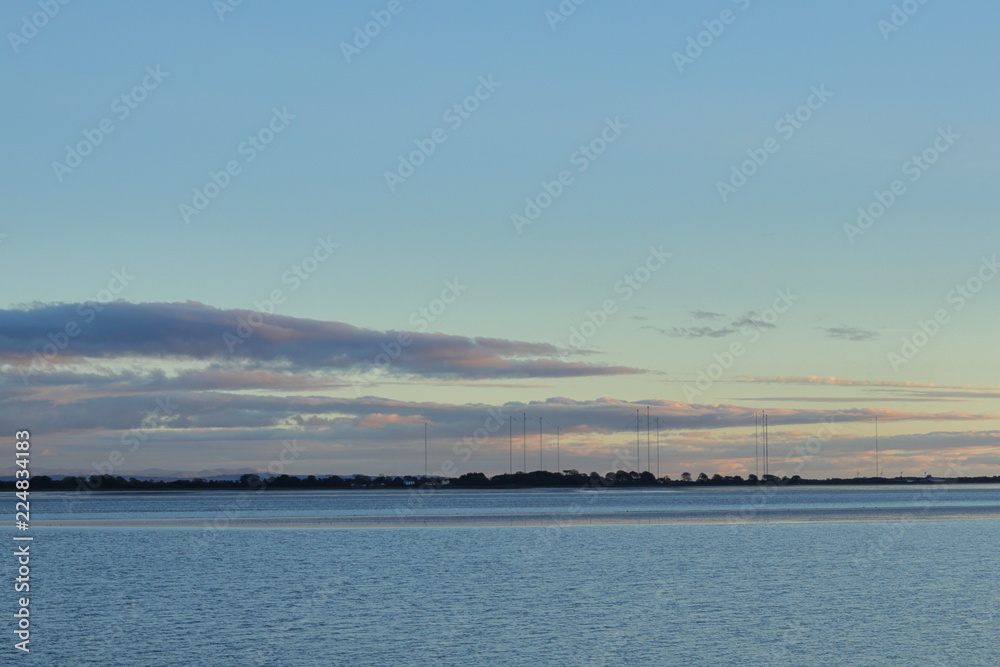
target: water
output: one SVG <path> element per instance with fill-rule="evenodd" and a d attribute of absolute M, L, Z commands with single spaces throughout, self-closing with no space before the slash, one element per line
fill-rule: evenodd
<path fill-rule="evenodd" d="M 593 495 L 601 511 L 664 511 L 664 507 L 741 508 L 749 496 L 741 489 L 707 489 L 689 492 L 468 492 L 431 494 L 419 511 L 468 515 L 471 521 L 464 527 L 295 530 L 156 528 L 35 528 L 32 546 L 32 653 L 20 662 L 42 665 L 137 665 L 522 664 L 527 665 L 802 664 L 996 664 L 999 602 L 995 580 L 1000 543 L 999 519 L 509 527 L 477 527 L 476 514 L 565 512 Z M 328 492 L 307 494 L 255 492 L 234 510 L 235 494 L 199 493 L 160 495 L 89 494 L 69 503 L 62 495 L 33 494 L 33 518 L 211 517 L 235 511 L 247 516 L 314 516 L 391 513 L 408 503 L 407 493 Z M 923 496 L 924 489 L 783 489 L 767 501 L 775 506 L 830 508 L 927 502 L 962 507 L 1000 506 L 1000 488 L 963 486 Z M 4 585 L 3 616 L 13 612 L 13 593 Z M 3 563 L 6 582 L 13 578 L 10 556 Z M 13 655 L 4 645 L 0 661 Z"/>
<path fill-rule="evenodd" d="M 573 513 L 582 511 L 608 513 L 698 512 L 722 514 L 744 512 L 749 509 L 811 511 L 845 510 L 847 514 L 871 508 L 921 510 L 930 504 L 936 509 L 1000 511 L 1000 485 L 919 485 L 892 486 L 768 487 L 764 491 L 755 487 L 671 489 L 604 490 L 544 489 L 517 491 L 479 491 L 441 490 L 426 493 L 402 490 L 222 492 L 200 491 L 165 493 L 56 493 L 36 494 L 33 499 L 37 517 L 52 520 L 85 519 L 135 520 L 140 519 L 220 517 L 297 517 L 408 516 L 518 514 L 532 515 Z"/>

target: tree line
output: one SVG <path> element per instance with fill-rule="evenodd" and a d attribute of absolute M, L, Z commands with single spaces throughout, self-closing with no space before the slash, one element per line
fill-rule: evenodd
<path fill-rule="evenodd" d="M 490 477 L 480 472 L 470 472 L 457 477 L 421 476 L 354 475 L 343 477 L 337 475 L 300 477 L 291 475 L 264 476 L 250 473 L 233 480 L 197 478 L 174 480 L 161 480 L 105 475 L 51 477 L 43 475 L 30 478 L 30 489 L 37 491 L 151 491 L 301 489 L 399 489 L 437 487 L 441 488 L 492 489 L 583 487 L 597 488 L 660 487 L 665 488 L 711 486 L 802 485 L 908 484 L 933 481 L 931 477 L 921 478 L 850 478 L 804 479 L 799 476 L 781 477 L 770 475 L 729 476 L 683 473 L 676 480 L 666 476 L 658 478 L 648 471 L 641 472 L 620 470 L 602 475 L 596 472 L 584 473 L 574 470 L 555 472 L 541 471 L 506 473 Z M 950 478 L 944 481 L 951 483 L 1000 483 L 1000 476 Z M 0 490 L 15 490 L 15 480 L 0 481 Z"/>

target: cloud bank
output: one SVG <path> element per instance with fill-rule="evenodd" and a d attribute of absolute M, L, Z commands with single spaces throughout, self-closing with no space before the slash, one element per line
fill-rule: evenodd
<path fill-rule="evenodd" d="M 471 379 L 508 378 L 554 378 L 630 374 L 642 372 L 633 368 L 567 361 L 563 357 L 572 353 L 554 345 L 483 337 L 474 338 L 432 333 L 362 329 L 342 322 L 314 320 L 240 310 L 222 310 L 199 303 L 139 303 L 118 302 L 105 304 L 71 304 L 37 305 L 21 310 L 0 310 L 0 361 L 14 364 L 30 375 L 75 361 L 126 358 L 197 360 L 297 371 L 369 372 L 375 369 L 427 377 L 451 377 Z"/>

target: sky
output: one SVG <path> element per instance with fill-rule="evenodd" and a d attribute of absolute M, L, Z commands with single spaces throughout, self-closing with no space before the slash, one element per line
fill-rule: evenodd
<path fill-rule="evenodd" d="M 1000 322 L 996 221 L 1000 168 L 995 3 L 725 1 L 676 3 L 587 1 L 282 3 L 188 0 L 160 3 L 14 1 L 0 13 L 7 44 L 0 60 L 6 127 L 0 171 L 0 426 L 33 432 L 35 474 L 257 471 L 293 474 L 423 474 L 436 474 L 545 469 L 741 475 L 763 472 L 755 453 L 755 414 L 768 413 L 771 473 L 811 477 L 874 475 L 877 417 L 881 475 L 1000 475 L 1000 387 L 995 343 Z"/>

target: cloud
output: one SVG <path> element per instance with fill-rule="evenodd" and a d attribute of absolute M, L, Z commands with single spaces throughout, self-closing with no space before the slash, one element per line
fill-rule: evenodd
<path fill-rule="evenodd" d="M 423 465 L 423 429 L 421 424 L 358 427 L 347 437 L 348 419 L 317 420 L 313 427 L 294 431 L 275 429 L 197 431 L 188 433 L 151 431 L 137 452 L 125 451 L 129 463 L 117 471 L 127 476 L 149 468 L 166 468 L 165 472 L 144 474 L 170 474 L 183 460 L 183 468 L 207 475 L 212 467 L 251 473 L 264 471 L 284 447 L 282 440 L 295 440 L 302 457 L 286 470 L 289 474 L 412 473 Z M 775 428 L 770 431 L 771 472 L 781 475 L 800 474 L 805 477 L 848 476 L 869 473 L 874 463 L 873 438 L 864 430 L 834 423 L 831 430 L 824 426 Z M 880 436 L 883 472 L 923 475 L 925 471 L 935 475 L 993 474 L 1000 463 L 998 431 L 970 430 Z M 682 471 L 745 475 L 754 472 L 754 443 L 752 428 L 739 430 L 662 429 L 659 448 L 663 472 L 675 477 Z M 473 433 L 457 434 L 442 431 L 442 426 L 431 424 L 429 435 L 432 463 L 445 457 L 458 464 L 460 471 L 485 471 L 489 474 L 507 470 L 509 453 L 506 428 L 477 445 Z M 563 433 L 563 462 L 574 468 L 604 472 L 625 467 L 635 460 L 634 411 L 629 432 L 621 434 L 617 444 L 603 434 Z M 37 474 L 92 474 L 91 461 L 107 461 L 109 445 L 124 449 L 104 432 L 71 437 L 56 435 L 47 438 L 46 454 L 33 460 Z M 522 444 L 515 436 L 513 457 L 516 468 L 521 469 Z M 546 463 L 552 464 L 552 433 L 545 431 Z M 473 455 L 467 462 L 457 455 L 455 447 L 472 449 Z M 68 453 L 84 457 L 79 469 L 69 460 Z M 531 443 L 528 460 L 538 455 Z M 805 448 L 817 436 L 821 441 Z"/>
<path fill-rule="evenodd" d="M 47 383 L 11 390 L 18 378 L 9 369 L 0 375 L 0 422 L 33 424 L 53 455 L 38 463 L 40 471 L 78 465 L 76 472 L 91 469 L 91 461 L 106 461 L 112 448 L 122 452 L 128 462 L 115 469 L 123 473 L 185 461 L 187 465 L 207 468 L 266 463 L 283 441 L 297 440 L 307 450 L 301 470 L 318 474 L 344 472 L 343 465 L 370 472 L 397 465 L 400 472 L 412 472 L 414 446 L 422 445 L 423 423 L 428 423 L 431 444 L 451 457 L 460 443 L 482 444 L 482 456 L 495 455 L 494 467 L 506 469 L 509 421 L 520 431 L 524 413 L 531 433 L 539 417 L 544 419 L 547 449 L 556 425 L 562 429 L 564 452 L 587 452 L 596 467 L 625 465 L 612 462 L 619 452 L 633 452 L 636 410 L 659 422 L 667 451 L 717 458 L 728 452 L 738 460 L 752 441 L 753 408 L 729 404 L 696 404 L 652 399 L 627 401 L 606 397 L 586 400 L 558 397 L 528 402 L 508 402 L 500 405 L 398 400 L 376 396 L 344 397 L 287 393 L 285 375 L 248 371 L 260 385 L 277 385 L 281 392 L 206 390 L 211 382 L 232 383 L 235 371 L 164 375 L 158 371 L 116 373 L 95 389 L 91 376 L 60 375 L 65 380 L 80 380 L 60 387 Z M 863 409 L 785 409 L 768 410 L 777 452 L 784 442 L 794 443 L 828 424 L 851 431 L 867 429 L 876 414 L 881 422 L 955 422 L 998 419 L 996 415 L 956 412 L 942 413 Z M 326 461 L 329 468 L 317 470 L 315 460 Z"/>
<path fill-rule="evenodd" d="M 1000 440 L 1000 431 L 943 431 L 880 437 L 883 472 L 894 475 L 902 469 L 906 474 L 923 476 L 925 472 L 937 475 L 956 476 L 976 474 L 993 474 L 1000 459 L 996 448 Z M 874 460 L 872 437 L 839 429 L 835 425 L 832 431 L 779 429 L 770 430 L 771 472 L 780 476 L 794 474 L 820 478 L 830 475 L 872 474 Z M 703 468 L 708 472 L 727 471 L 743 474 L 754 471 L 753 434 L 727 433 L 708 433 L 693 431 L 671 433 L 668 440 L 676 470 L 694 467 L 693 473 Z M 814 437 L 812 451 L 802 446 Z M 689 467 L 684 460 L 697 461 Z"/>
<path fill-rule="evenodd" d="M 938 398 L 923 396 L 911 396 L 907 395 L 901 396 L 862 396 L 858 395 L 838 396 L 797 396 L 744 397 L 729 399 L 750 402 L 775 402 L 779 403 L 794 402 L 813 402 L 817 403 L 832 402 L 862 403 L 871 402 L 933 402 L 959 401 L 963 399 L 954 397 Z"/>
<path fill-rule="evenodd" d="M 823 329 L 829 337 L 852 341 L 867 341 L 879 337 L 879 332 L 872 330 L 864 330 L 859 328 L 847 326 L 833 327 Z"/>
<path fill-rule="evenodd" d="M 668 329 L 647 325 L 640 328 L 645 329 L 653 330 L 671 337 L 686 338 L 691 339 L 708 337 L 713 338 L 724 337 L 736 333 L 736 329 L 726 328 L 698 327 L 675 327 Z"/>
<path fill-rule="evenodd" d="M 47 445 L 43 469 L 70 466 L 89 471 L 92 461 L 106 461 L 111 449 L 121 450 L 128 460 L 116 472 L 168 465 L 171 460 L 206 469 L 270 461 L 284 440 L 298 439 L 314 458 L 335 467 L 316 471 L 313 463 L 302 463 L 302 470 L 320 473 L 343 472 L 342 463 L 369 472 L 390 465 L 412 473 L 413 446 L 422 444 L 422 423 L 428 422 L 431 440 L 448 456 L 469 439 L 478 444 L 485 428 L 483 455 L 493 451 L 497 460 L 476 459 L 483 466 L 506 469 L 508 424 L 527 413 L 529 422 L 544 419 L 546 443 L 558 424 L 565 438 L 563 452 L 587 452 L 594 466 L 604 469 L 634 442 L 635 413 L 649 411 L 676 448 L 711 464 L 731 448 L 736 466 L 752 433 L 753 408 L 731 404 L 698 404 L 659 400 L 626 401 L 608 397 L 586 400 L 558 397 L 524 403 L 442 403 L 358 395 L 357 375 L 384 355 L 387 363 L 371 376 L 371 384 L 445 383 L 451 386 L 480 382 L 517 389 L 524 385 L 511 378 L 585 376 L 636 373 L 639 369 L 568 361 L 581 358 L 558 346 L 505 339 L 362 329 L 343 323 L 256 314 L 250 311 L 217 309 L 197 303 L 119 304 L 34 305 L 20 310 L 0 310 L 0 423 L 30 424 Z M 876 415 L 883 422 L 955 422 L 1000 419 L 997 415 L 968 412 L 924 412 L 855 408 L 833 409 L 802 403 L 769 410 L 777 446 L 828 424 L 859 424 L 853 430 L 862 432 Z M 912 392 L 914 396 L 957 393 L 979 396 L 997 388 L 941 386 L 933 384 L 811 376 L 742 377 L 735 381 L 861 387 L 870 392 Z M 996 441 L 985 435 L 965 443 L 971 453 Z M 79 328 L 74 336 L 60 337 L 70 322 Z M 45 353 L 49 360 L 40 364 L 35 353 Z M 227 346 L 227 334 L 242 341 Z"/>
<path fill-rule="evenodd" d="M 760 319 L 756 313 L 752 311 L 747 312 L 747 313 L 731 322 L 730 326 L 735 328 L 750 327 L 754 327 L 758 329 L 772 329 L 777 326 L 773 323 L 769 323 Z"/>
<path fill-rule="evenodd" d="M 960 385 L 944 385 L 928 382 L 915 381 L 873 380 L 827 376 L 739 376 L 725 382 L 808 385 L 822 385 L 842 387 L 859 387 L 882 396 L 867 395 L 863 396 L 822 397 L 774 397 L 754 400 L 796 400 L 800 401 L 851 400 L 856 402 L 897 400 L 916 401 L 935 401 L 978 400 L 1000 398 L 1000 387 L 994 386 Z"/>
<path fill-rule="evenodd" d="M 408 428 L 425 421 L 456 436 L 472 434 L 490 415 L 501 426 L 527 412 L 530 420 L 542 417 L 551 425 L 558 425 L 567 433 L 629 434 L 634 432 L 636 409 L 644 416 L 648 405 L 651 417 L 672 429 L 708 429 L 742 428 L 753 424 L 753 408 L 726 404 L 694 404 L 662 400 L 626 401 L 610 398 L 579 400 L 557 397 L 527 403 L 511 402 L 494 406 L 478 403 L 451 404 L 422 401 L 406 401 L 370 396 L 353 398 L 306 395 L 267 395 L 213 391 L 181 391 L 147 392 L 137 383 L 135 394 L 90 396 L 82 390 L 74 401 L 68 398 L 59 404 L 10 395 L 0 400 L 0 423 L 20 422 L 43 425 L 47 434 L 95 431 L 125 431 L 139 427 L 152 414 L 158 415 L 157 427 L 191 435 L 209 429 L 228 429 L 245 439 L 248 430 L 263 429 L 295 430 L 306 424 L 326 427 L 326 438 L 343 437 L 354 441 L 368 439 L 371 428 L 409 433 Z M 769 418 L 775 427 L 807 424 L 861 422 L 877 417 L 884 422 L 917 420 L 946 421 L 969 421 L 1000 418 L 993 415 L 954 412 L 938 413 L 907 412 L 882 409 L 783 409 L 768 410 Z"/>
<path fill-rule="evenodd" d="M 0 360 L 39 372 L 82 360 L 110 360 L 128 358 L 164 360 L 198 360 L 284 370 L 311 371 L 370 372 L 377 368 L 394 374 L 473 379 L 601 376 L 640 373 L 639 369 L 561 360 L 569 352 L 554 345 L 483 337 L 473 338 L 432 333 L 362 329 L 345 323 L 262 314 L 245 310 L 222 310 L 191 301 L 183 303 L 131 303 L 34 305 L 24 310 L 0 310 Z"/>
<path fill-rule="evenodd" d="M 993 390 L 983 391 L 977 390 L 945 389 L 939 390 L 914 390 L 908 394 L 916 394 L 924 400 L 943 401 L 966 400 L 972 400 L 976 401 L 984 399 L 991 399 L 1000 398 L 1000 390 Z"/>
<path fill-rule="evenodd" d="M 707 338 L 721 338 L 735 334 L 743 327 L 752 327 L 759 330 L 776 328 L 774 324 L 759 319 L 752 311 L 732 320 L 727 326 L 701 326 L 664 328 L 646 325 L 640 328 L 656 331 L 664 335 L 676 338 L 694 339 Z M 717 320 L 724 317 L 724 314 L 700 310 L 695 310 L 690 312 L 695 319 L 710 320 Z"/>
<path fill-rule="evenodd" d="M 927 388 L 940 386 L 933 383 L 910 381 L 900 381 L 870 380 L 850 378 L 842 378 L 834 376 L 819 376 L 815 375 L 799 376 L 777 375 L 779 376 L 739 376 L 733 381 L 742 382 L 791 384 L 801 384 L 805 385 L 814 384 L 848 386 L 896 387 L 905 388 L 916 387 Z"/>
<path fill-rule="evenodd" d="M 422 423 L 422 418 L 418 415 L 403 416 L 396 414 L 371 413 L 366 415 L 357 422 L 357 426 L 367 428 L 382 428 L 392 424 L 418 425 Z"/>

